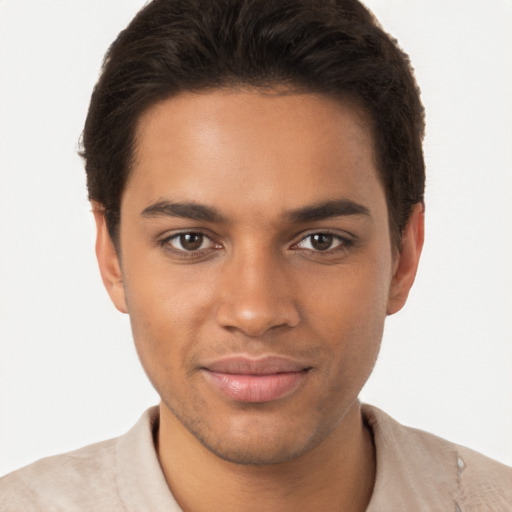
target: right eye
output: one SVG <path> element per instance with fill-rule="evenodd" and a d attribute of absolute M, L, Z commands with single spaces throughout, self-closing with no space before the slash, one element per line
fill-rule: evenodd
<path fill-rule="evenodd" d="M 220 247 L 211 238 L 200 232 L 182 232 L 168 237 L 161 242 L 161 245 L 166 249 L 184 256 L 190 256 L 205 252 L 210 249 L 214 249 Z"/>

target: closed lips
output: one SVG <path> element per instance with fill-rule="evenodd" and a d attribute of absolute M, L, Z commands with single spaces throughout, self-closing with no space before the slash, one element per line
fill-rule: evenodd
<path fill-rule="evenodd" d="M 257 403 L 273 401 L 289 395 L 297 389 L 307 376 L 311 367 L 300 362 L 280 357 L 266 357 L 258 359 L 249 359 L 245 357 L 232 357 L 209 363 L 203 367 L 204 373 L 208 381 L 227 398 L 239 402 L 248 402 Z"/>

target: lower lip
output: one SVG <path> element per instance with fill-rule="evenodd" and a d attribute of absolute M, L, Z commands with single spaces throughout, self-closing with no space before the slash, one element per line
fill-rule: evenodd
<path fill-rule="evenodd" d="M 307 376 L 308 370 L 296 372 L 292 372 L 264 375 L 229 374 L 204 370 L 204 374 L 213 385 L 226 396 L 233 400 L 243 402 L 258 403 L 272 401 L 287 396 L 297 389 Z"/>

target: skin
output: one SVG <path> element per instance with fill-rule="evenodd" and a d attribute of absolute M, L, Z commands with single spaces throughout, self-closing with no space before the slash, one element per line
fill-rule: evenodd
<path fill-rule="evenodd" d="M 369 123 L 354 107 L 320 95 L 248 90 L 215 90 L 202 93 L 184 93 L 153 106 L 138 122 L 135 164 L 122 198 L 119 251 L 109 238 L 100 205 L 94 209 L 98 228 L 97 254 L 104 283 L 117 309 L 130 315 L 135 344 L 146 373 L 161 396 L 158 453 L 165 477 L 184 511 L 279 510 L 365 510 L 371 496 L 376 469 L 372 437 L 363 423 L 357 398 L 377 359 L 385 317 L 402 308 L 415 276 L 423 240 L 423 207 L 417 204 L 405 229 L 400 252 L 391 244 L 385 194 L 377 172 Z M 309 368 L 298 386 L 280 398 L 259 403 L 241 402 L 225 396 L 205 377 L 204 364 L 233 354 L 256 358 L 274 354 L 302 362 Z M 169 204 L 197 204 L 216 209 L 218 219 L 190 219 L 190 209 L 182 209 L 179 217 Z M 326 217 L 305 215 L 304 209 L 334 201 L 358 206 Z M 199 233 L 200 249 L 188 252 L 183 233 Z"/>

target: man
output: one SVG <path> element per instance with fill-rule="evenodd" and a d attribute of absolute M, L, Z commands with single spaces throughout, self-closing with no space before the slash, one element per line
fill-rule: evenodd
<path fill-rule="evenodd" d="M 328 510 L 507 510 L 511 505 L 509 469 L 472 451 L 400 425 L 375 408 L 360 405 L 357 398 L 376 361 L 385 318 L 403 307 L 415 276 L 423 241 L 423 110 L 407 59 L 358 2 L 241 1 L 154 1 L 142 10 L 111 48 L 92 99 L 84 134 L 84 156 L 98 235 L 96 249 L 103 281 L 117 309 L 130 315 L 134 339 L 143 366 L 162 400 L 159 408 L 148 411 L 128 435 L 39 463 L 3 478 L 0 502 L 6 510 Z"/>

